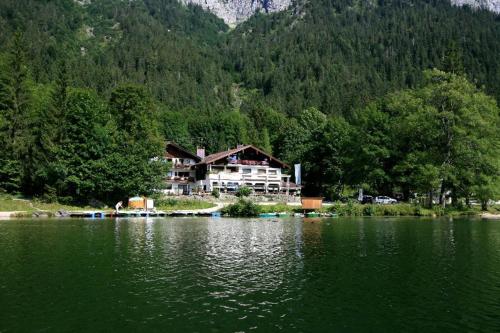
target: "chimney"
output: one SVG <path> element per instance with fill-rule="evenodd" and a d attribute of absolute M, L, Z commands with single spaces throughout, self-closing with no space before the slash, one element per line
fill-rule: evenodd
<path fill-rule="evenodd" d="M 197 151 L 196 155 L 201 158 L 203 158 L 201 159 L 205 158 L 205 148 L 203 148 L 197 147 Z"/>

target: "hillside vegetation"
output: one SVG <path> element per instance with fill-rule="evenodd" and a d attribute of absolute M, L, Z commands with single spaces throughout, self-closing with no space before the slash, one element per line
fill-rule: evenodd
<path fill-rule="evenodd" d="M 312 0 L 275 15 L 257 15 L 231 31 L 221 20 L 195 6 L 184 6 L 175 1 L 95 1 L 85 6 L 71 0 L 7 0 L 0 2 L 0 143 L 3 150 L 0 159 L 0 189 L 57 200 L 85 203 L 92 198 L 109 203 L 128 195 L 145 194 L 161 188 L 166 165 L 153 158 L 162 154 L 164 139 L 173 140 L 191 149 L 203 145 L 209 153 L 242 143 L 253 143 L 291 164 L 302 162 L 304 170 L 305 192 L 335 198 L 341 196 L 345 188 L 363 186 L 368 192 L 389 194 L 397 192 L 408 198 L 416 194 L 436 192 L 442 197 L 450 194 L 455 200 L 472 197 L 496 198 L 498 186 L 498 103 L 500 92 L 500 19 L 492 13 L 454 7 L 444 1 L 400 1 Z"/>

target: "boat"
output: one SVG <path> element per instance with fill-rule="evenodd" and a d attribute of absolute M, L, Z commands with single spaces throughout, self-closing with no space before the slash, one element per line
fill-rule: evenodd
<path fill-rule="evenodd" d="M 321 215 L 317 212 L 308 212 L 307 214 L 306 212 L 306 217 L 318 217 Z"/>
<path fill-rule="evenodd" d="M 267 218 L 276 217 L 277 214 L 275 213 L 263 213 L 259 214 L 259 217 L 263 218 Z"/>
<path fill-rule="evenodd" d="M 290 215 L 286 212 L 281 212 L 277 214 L 279 218 L 280 217 L 286 217 Z"/>

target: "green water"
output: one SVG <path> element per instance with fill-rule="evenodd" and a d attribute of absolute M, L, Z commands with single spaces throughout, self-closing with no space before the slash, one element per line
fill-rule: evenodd
<path fill-rule="evenodd" d="M 334 332 L 500 332 L 500 221 L 399 218 L 336 219 L 312 220 L 173 218 L 167 219 L 95 220 L 20 220 L 0 221 L 0 332 L 126 332 Z"/>

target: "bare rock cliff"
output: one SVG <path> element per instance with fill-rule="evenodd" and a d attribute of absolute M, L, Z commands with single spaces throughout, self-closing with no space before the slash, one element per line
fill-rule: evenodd
<path fill-rule="evenodd" d="M 489 10 L 493 12 L 498 13 L 500 14 L 500 0 L 451 0 L 452 3 L 458 6 L 461 6 L 468 5 L 473 8 L 480 8 Z"/>
<path fill-rule="evenodd" d="M 268 13 L 281 11 L 286 9 L 291 5 L 291 0 L 179 0 L 186 4 L 190 3 L 198 5 L 205 9 L 210 11 L 222 19 L 230 26 L 234 26 L 244 21 L 258 11 Z"/>

